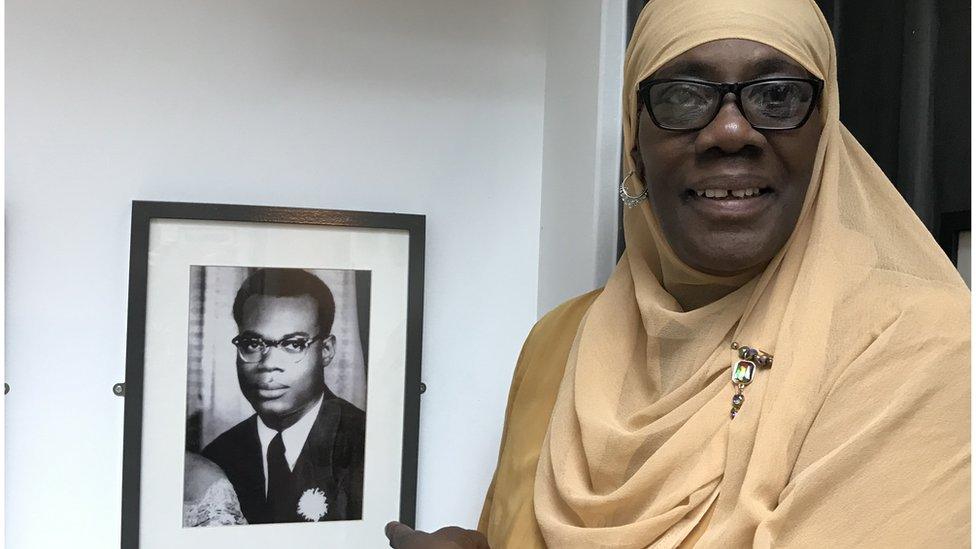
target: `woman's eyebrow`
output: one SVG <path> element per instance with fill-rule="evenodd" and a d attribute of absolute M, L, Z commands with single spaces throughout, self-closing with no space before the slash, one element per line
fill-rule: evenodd
<path fill-rule="evenodd" d="M 698 60 L 681 60 L 661 68 L 655 74 L 655 78 L 693 77 L 707 79 L 715 79 L 719 69 L 712 64 Z M 777 57 L 765 57 L 749 63 L 749 79 L 775 74 L 784 75 L 794 75 L 800 77 L 807 76 L 807 71 L 796 63 L 789 60 Z"/>
<path fill-rule="evenodd" d="M 807 71 L 795 63 L 781 58 L 764 58 L 755 62 L 751 68 L 753 77 L 759 77 L 771 74 L 788 74 L 800 76 L 805 76 Z"/>
<path fill-rule="evenodd" d="M 658 71 L 659 77 L 690 77 L 709 78 L 713 76 L 716 68 L 702 61 L 690 60 L 682 60 L 666 66 L 662 68 Z"/>

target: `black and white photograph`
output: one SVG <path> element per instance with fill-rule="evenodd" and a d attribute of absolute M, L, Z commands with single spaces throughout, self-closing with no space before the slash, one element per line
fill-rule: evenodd
<path fill-rule="evenodd" d="M 374 547 L 384 539 L 384 525 L 392 519 L 411 524 L 415 519 L 423 299 L 424 217 L 406 214 L 218 204 L 137 201 L 133 203 L 126 383 L 118 388 L 125 401 L 122 536 L 123 547 L 204 549 L 225 544 L 240 549 L 265 548 L 278 544 L 289 547 L 319 547 L 318 539 L 328 538 L 330 547 Z"/>
<path fill-rule="evenodd" d="M 183 527 L 276 523 L 361 520 L 362 512 L 370 301 L 370 271 L 193 265 L 190 272 Z"/>

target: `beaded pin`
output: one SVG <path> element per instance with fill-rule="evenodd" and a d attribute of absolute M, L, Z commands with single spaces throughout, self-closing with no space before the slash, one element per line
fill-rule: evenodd
<path fill-rule="evenodd" d="M 740 346 L 738 342 L 732 342 L 731 348 L 738 351 L 739 360 L 732 363 L 732 382 L 735 392 L 732 398 L 732 408 L 730 412 L 730 419 L 734 419 L 743 405 L 745 399 L 743 391 L 754 379 L 756 368 L 767 369 L 772 368 L 773 356 L 760 350 L 746 346 Z"/>

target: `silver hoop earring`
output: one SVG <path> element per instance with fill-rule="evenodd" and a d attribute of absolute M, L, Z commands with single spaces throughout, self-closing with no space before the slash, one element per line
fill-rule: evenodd
<path fill-rule="evenodd" d="M 630 208 L 636 207 L 638 205 L 647 198 L 647 187 L 645 185 L 641 193 L 635 196 L 629 194 L 626 189 L 626 183 L 631 177 L 635 175 L 635 171 L 630 171 L 620 184 L 619 191 L 620 198 L 624 205 Z"/>

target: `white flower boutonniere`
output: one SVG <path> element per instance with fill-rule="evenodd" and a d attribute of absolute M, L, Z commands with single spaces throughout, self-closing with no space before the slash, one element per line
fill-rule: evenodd
<path fill-rule="evenodd" d="M 303 493 L 299 500 L 297 512 L 301 516 L 308 521 L 319 521 L 328 513 L 328 505 L 326 496 L 324 492 L 318 488 L 310 488 Z"/>

